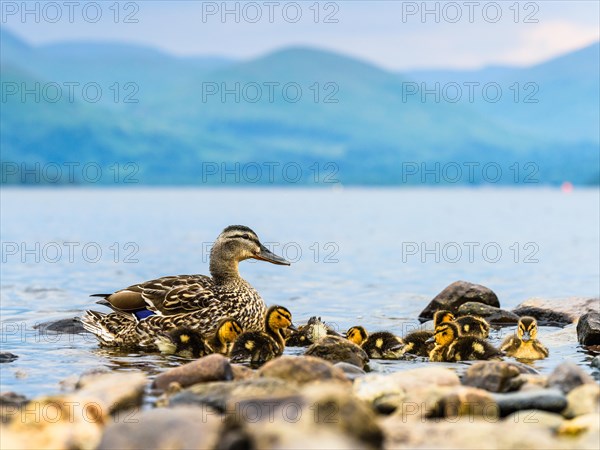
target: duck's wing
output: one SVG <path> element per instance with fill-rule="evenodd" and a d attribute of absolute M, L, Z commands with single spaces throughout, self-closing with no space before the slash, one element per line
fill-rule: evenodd
<path fill-rule="evenodd" d="M 212 278 L 202 275 L 181 275 L 161 278 L 134 285 L 113 294 L 105 299 L 118 309 L 128 310 L 137 309 L 145 307 L 150 310 L 163 315 L 170 315 L 190 312 L 207 307 L 218 300 L 214 290 L 215 285 Z"/>

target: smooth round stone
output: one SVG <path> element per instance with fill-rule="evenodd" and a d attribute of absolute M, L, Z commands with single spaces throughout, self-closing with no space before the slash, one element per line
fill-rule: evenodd
<path fill-rule="evenodd" d="M 467 302 L 460 306 L 457 312 L 458 316 L 467 315 L 472 315 L 485 318 L 490 324 L 505 325 L 509 325 L 516 324 L 520 317 L 509 311 L 496 307 L 476 302 Z"/>
<path fill-rule="evenodd" d="M 333 365 L 342 370 L 345 374 L 348 379 L 352 381 L 356 379 L 366 375 L 366 372 L 362 369 L 353 364 L 348 363 L 344 362 L 339 362 Z"/>
<path fill-rule="evenodd" d="M 232 367 L 228 359 L 219 354 L 212 354 L 175 368 L 166 371 L 158 375 L 153 382 L 152 387 L 159 390 L 166 390 L 171 383 L 177 383 L 182 387 L 186 387 L 198 383 L 214 381 L 229 381 L 233 379 L 234 375 Z"/>
<path fill-rule="evenodd" d="M 312 356 L 281 356 L 268 362 L 258 370 L 258 377 L 269 377 L 276 378 L 300 385 L 317 381 L 325 381 L 330 380 L 345 383 L 350 382 L 342 369 L 323 359 Z"/>
<path fill-rule="evenodd" d="M 593 311 L 595 312 L 590 312 L 581 316 L 577 324 L 577 332 L 578 340 L 581 345 L 588 346 L 600 345 L 600 313 Z"/>
<path fill-rule="evenodd" d="M 596 356 L 592 359 L 591 365 L 593 368 L 600 369 L 600 355 Z"/>
<path fill-rule="evenodd" d="M 508 362 L 500 361 L 482 361 L 471 365 L 465 372 L 462 378 L 462 384 L 478 388 L 484 389 L 491 392 L 508 392 L 518 390 L 525 380 L 519 376 L 522 372 L 519 366 Z"/>
<path fill-rule="evenodd" d="M 578 386 L 588 383 L 594 383 L 594 379 L 580 367 L 571 362 L 564 362 L 555 368 L 548 378 L 548 387 L 560 389 L 565 395 Z"/>

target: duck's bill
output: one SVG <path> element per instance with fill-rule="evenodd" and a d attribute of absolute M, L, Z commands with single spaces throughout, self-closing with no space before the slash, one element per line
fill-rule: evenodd
<path fill-rule="evenodd" d="M 297 327 L 294 324 L 290 324 L 287 328 L 292 331 L 296 332 L 298 331 Z"/>
<path fill-rule="evenodd" d="M 530 340 L 531 338 L 531 336 L 529 332 L 524 332 L 522 338 L 522 340 L 526 342 Z"/>
<path fill-rule="evenodd" d="M 273 253 L 261 244 L 260 248 L 260 252 L 253 257 L 256 259 L 266 261 L 274 264 L 281 265 L 290 265 L 291 263 L 279 256 Z"/>
<path fill-rule="evenodd" d="M 424 342 L 428 344 L 430 343 L 434 343 L 435 341 L 435 336 L 433 336 L 429 338 Z"/>

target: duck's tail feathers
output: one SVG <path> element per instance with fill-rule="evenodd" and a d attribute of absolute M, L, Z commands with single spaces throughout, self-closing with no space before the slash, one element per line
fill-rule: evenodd
<path fill-rule="evenodd" d="M 95 311 L 87 310 L 80 320 L 85 330 L 95 335 L 102 344 L 108 346 L 112 346 L 116 345 L 117 333 L 118 326 L 122 324 L 123 315 L 107 314 Z M 126 317 L 130 320 L 134 320 L 130 315 Z"/>

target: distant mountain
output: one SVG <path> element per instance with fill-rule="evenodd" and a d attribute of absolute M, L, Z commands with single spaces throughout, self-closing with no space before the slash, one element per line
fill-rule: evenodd
<path fill-rule="evenodd" d="M 147 184 L 221 184 L 221 177 L 202 178 L 203 163 L 291 163 L 296 163 L 305 169 L 300 183 L 310 183 L 313 173 L 307 168 L 332 162 L 340 169 L 335 178 L 346 184 L 387 185 L 421 184 L 421 177 L 402 178 L 403 164 L 496 163 L 506 170 L 499 183 L 513 183 L 513 174 L 507 169 L 512 163 L 535 161 L 539 167 L 538 179 L 544 183 L 558 183 L 568 180 L 581 184 L 599 184 L 598 102 L 599 90 L 598 44 L 529 68 L 494 67 L 478 71 L 425 71 L 397 74 L 340 54 L 309 48 L 286 48 L 246 62 L 217 57 L 179 58 L 147 47 L 114 43 L 79 42 L 32 47 L 0 27 L 0 74 L 3 86 L 48 87 L 53 83 L 64 87 L 61 99 L 53 103 L 43 96 L 39 102 L 16 95 L 3 95 L 0 123 L 3 162 L 97 162 L 103 164 L 134 162 L 140 167 L 139 180 Z M 502 99 L 494 103 L 482 99 L 480 92 L 472 103 L 466 96 L 455 102 L 408 94 L 408 88 L 469 82 L 496 83 L 503 89 Z M 96 103 L 86 99 L 79 87 L 91 83 L 101 86 L 102 96 Z M 524 103 L 525 83 L 535 83 L 537 103 Z M 65 83 L 79 83 L 73 99 L 68 99 Z M 480 171 L 473 181 L 464 176 L 459 182 L 483 182 Z M 2 174 L 6 183 L 17 183 L 22 180 Z M 519 83 L 519 101 L 514 101 L 514 83 Z M 279 177 L 273 181 L 283 184 L 287 181 Z M 265 176 L 259 182 L 271 182 Z"/>

